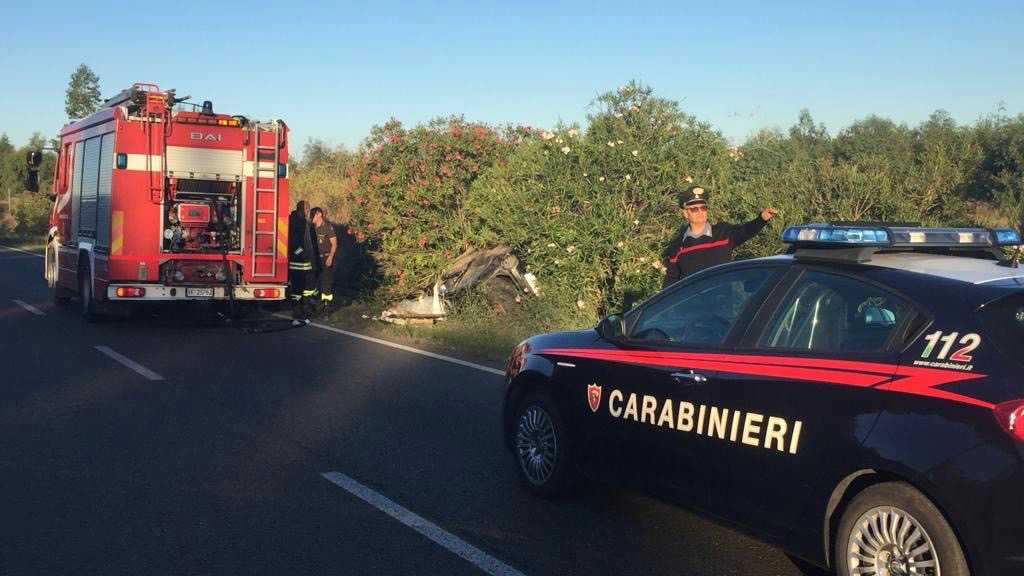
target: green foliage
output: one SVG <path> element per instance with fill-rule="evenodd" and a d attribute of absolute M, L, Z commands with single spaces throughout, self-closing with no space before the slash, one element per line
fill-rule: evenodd
<path fill-rule="evenodd" d="M 986 203 L 979 205 L 979 212 L 985 216 L 986 224 L 1020 226 L 1024 220 L 1024 114 L 1011 119 L 1000 112 L 978 123 L 974 130 L 980 160 L 976 165 L 967 187 L 969 197 Z"/>
<path fill-rule="evenodd" d="M 373 239 L 371 253 L 384 277 L 384 289 L 396 296 L 430 284 L 450 261 L 470 246 L 471 223 L 465 210 L 465 202 L 471 186 L 483 171 L 507 159 L 524 134 L 523 130 L 507 130 L 503 133 L 484 124 L 468 123 L 458 116 L 435 120 L 426 125 L 407 130 L 396 119 L 374 129 L 363 145 L 362 155 L 345 172 L 346 181 L 339 192 L 347 198 L 350 214 L 349 223 L 358 240 Z"/>
<path fill-rule="evenodd" d="M 866 117 L 832 135 L 804 109 L 789 130 L 763 130 L 732 148 L 715 128 L 685 113 L 676 102 L 656 97 L 649 87 L 632 82 L 596 98 L 586 126 L 557 126 L 549 131 L 497 129 L 450 117 L 408 130 L 395 120 L 375 129 L 356 154 L 311 142 L 293 175 L 292 190 L 350 217 L 358 238 L 368 242 L 385 275 L 378 298 L 395 299 L 428 284 L 465 248 L 507 244 L 538 278 L 544 294 L 503 319 L 490 318 L 474 299 L 454 315 L 488 334 L 504 323 L 540 330 L 592 324 L 596 317 L 656 291 L 664 277 L 659 253 L 682 222 L 673 195 L 691 181 L 712 190 L 710 221 L 746 222 L 768 206 L 781 209 L 770 228 L 738 249 L 737 257 L 768 255 L 784 249 L 777 238 L 785 224 L 831 220 L 911 221 L 931 225 L 977 224 L 1019 226 L 1024 215 L 1024 115 L 1012 118 L 1000 112 L 973 125 L 958 125 L 941 110 L 914 128 L 876 116 Z"/>
<path fill-rule="evenodd" d="M 650 294 L 659 287 L 664 273 L 659 257 L 665 243 L 679 225 L 674 194 L 684 184 L 687 176 L 699 182 L 724 183 L 729 161 L 727 144 L 718 132 L 681 111 L 675 102 L 654 97 L 650 88 L 631 83 L 597 98 L 598 112 L 591 116 L 589 129 L 583 134 L 575 127 L 562 127 L 527 140 L 514 151 L 507 164 L 498 164 L 474 184 L 466 210 L 473 218 L 474 245 L 509 244 L 544 285 L 547 298 L 558 300 L 562 308 L 575 311 L 577 322 L 589 323 L 597 314 L 621 307 L 627 298 Z"/>
<path fill-rule="evenodd" d="M 44 138 L 38 133 L 34 133 L 26 146 L 15 148 L 6 135 L 0 135 L 0 236 L 19 239 L 37 238 L 45 235 L 48 225 L 48 219 L 51 205 L 46 194 L 52 181 L 56 155 L 46 152 L 39 170 L 40 193 L 24 192 L 24 179 L 27 171 L 26 155 L 29 150 L 39 150 L 44 144 Z"/>
<path fill-rule="evenodd" d="M 14 208 L 18 224 L 14 234 L 23 239 L 37 239 L 44 240 L 47 233 L 49 220 L 52 204 L 46 195 L 37 193 L 23 193 L 13 198 Z"/>
<path fill-rule="evenodd" d="M 99 77 L 83 62 L 71 75 L 66 93 L 65 108 L 68 118 L 73 119 L 81 119 L 96 111 L 101 103 L 99 83 Z"/>
<path fill-rule="evenodd" d="M 331 148 L 321 141 L 313 140 L 304 145 L 301 163 L 292 161 L 289 186 L 292 201 L 305 200 L 312 206 L 318 206 L 323 208 L 332 222 L 349 223 L 349 210 L 348 195 L 345 187 L 349 184 L 345 175 L 355 163 L 357 156 L 343 147 Z"/>

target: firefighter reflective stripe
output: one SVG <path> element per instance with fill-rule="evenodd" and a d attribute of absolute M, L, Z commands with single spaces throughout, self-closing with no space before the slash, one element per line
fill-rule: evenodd
<path fill-rule="evenodd" d="M 313 264 L 310 262 L 289 262 L 288 268 L 291 270 L 309 271 L 313 270 Z"/>
<path fill-rule="evenodd" d="M 333 294 L 321 293 L 321 300 L 324 301 L 333 301 Z"/>
<path fill-rule="evenodd" d="M 302 295 L 302 297 L 309 297 L 314 296 L 317 294 L 317 290 L 313 289 L 314 290 L 303 290 Z"/>
<path fill-rule="evenodd" d="M 288 297 L 292 300 L 296 301 L 300 301 L 302 297 L 299 293 L 293 293 Z"/>

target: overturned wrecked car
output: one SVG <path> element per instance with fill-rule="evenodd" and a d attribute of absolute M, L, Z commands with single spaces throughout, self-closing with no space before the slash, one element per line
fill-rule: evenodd
<path fill-rule="evenodd" d="M 518 259 L 507 246 L 498 246 L 488 249 L 469 249 L 453 261 L 441 274 L 432 286 L 423 288 L 419 293 L 397 303 L 381 313 L 380 320 L 398 324 L 431 324 L 446 317 L 451 307 L 451 302 L 475 289 L 481 292 L 496 312 L 505 313 L 521 302 L 524 297 L 540 295 L 535 276 L 531 273 L 520 273 Z"/>

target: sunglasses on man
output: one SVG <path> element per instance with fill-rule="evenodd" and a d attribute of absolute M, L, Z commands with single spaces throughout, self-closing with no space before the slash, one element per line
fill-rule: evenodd
<path fill-rule="evenodd" d="M 685 208 L 685 210 L 692 214 L 695 214 L 701 212 L 707 212 L 707 205 L 698 205 L 696 206 L 690 206 Z"/>

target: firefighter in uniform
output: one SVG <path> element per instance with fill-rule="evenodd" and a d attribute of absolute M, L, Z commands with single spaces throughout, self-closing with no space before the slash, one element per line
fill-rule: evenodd
<path fill-rule="evenodd" d="M 712 226 L 708 221 L 708 191 L 699 186 L 692 186 L 679 194 L 678 200 L 682 215 L 686 220 L 686 225 L 681 227 L 663 252 L 662 259 L 667 272 L 662 288 L 668 286 L 688 275 L 707 267 L 727 262 L 731 259 L 733 250 L 760 232 L 778 212 L 772 208 L 764 208 L 759 215 L 745 224 L 717 223 Z"/>
<path fill-rule="evenodd" d="M 316 279 L 314 268 L 315 251 L 309 219 L 309 207 L 307 202 L 303 200 L 298 202 L 295 209 L 289 216 L 289 277 L 290 297 L 292 304 L 293 325 L 298 325 L 304 323 L 308 324 L 311 313 L 311 299 L 316 293 L 315 287 Z"/>
<path fill-rule="evenodd" d="M 333 224 L 328 220 L 320 207 L 316 207 L 311 210 L 313 229 L 316 239 L 316 247 L 318 256 L 317 279 L 316 287 L 319 292 L 321 312 L 326 312 L 333 303 L 334 266 L 338 243 L 336 234 Z"/>

